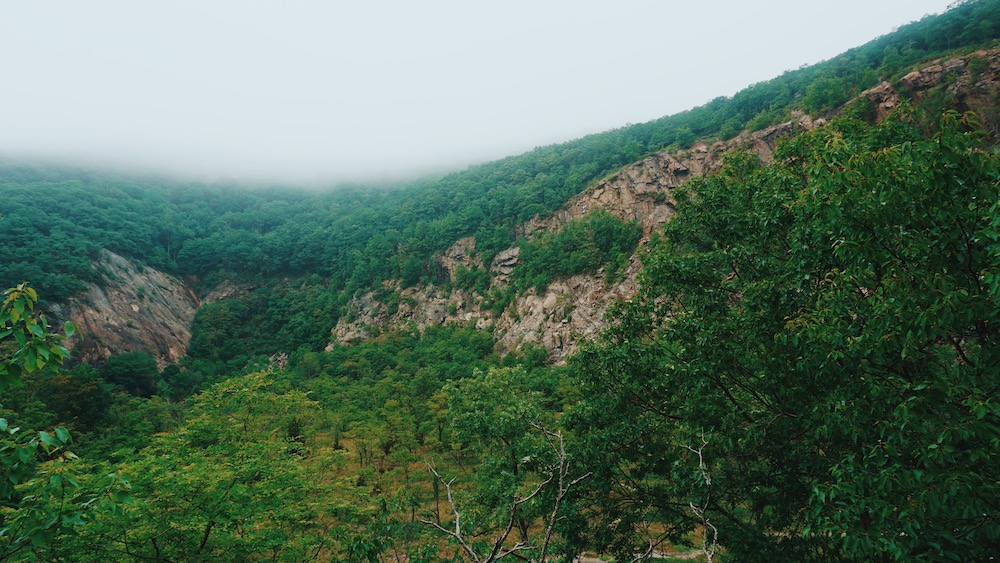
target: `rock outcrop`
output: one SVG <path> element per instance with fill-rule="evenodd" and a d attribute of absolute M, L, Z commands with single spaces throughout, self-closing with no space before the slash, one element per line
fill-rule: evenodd
<path fill-rule="evenodd" d="M 162 369 L 166 364 L 175 362 L 185 355 L 191 332 L 191 325 L 200 302 L 196 295 L 180 280 L 150 267 L 143 267 L 107 250 L 101 250 L 94 266 L 104 276 L 104 284 L 89 284 L 87 291 L 63 305 L 53 307 L 52 312 L 57 319 L 73 321 L 79 328 L 77 335 L 68 342 L 68 347 L 74 350 L 74 358 L 89 362 L 100 362 L 115 354 L 138 350 L 150 352 Z"/>
<path fill-rule="evenodd" d="M 547 218 L 534 218 L 520 228 L 517 234 L 529 237 L 540 231 L 557 231 L 570 220 L 578 219 L 595 210 L 603 210 L 627 220 L 635 221 L 641 225 L 645 236 L 658 231 L 674 212 L 674 202 L 670 191 L 692 178 L 704 176 L 722 167 L 725 155 L 739 149 L 754 151 L 764 162 L 769 162 L 776 143 L 780 138 L 821 125 L 823 120 L 815 121 L 803 114 L 796 114 L 796 119 L 751 133 L 746 132 L 728 141 L 716 141 L 710 145 L 700 142 L 687 150 L 676 152 L 662 151 L 617 171 L 568 201 L 563 208 Z"/>
<path fill-rule="evenodd" d="M 532 289 L 520 295 L 498 317 L 492 309 L 483 307 L 485 296 L 459 289 L 448 292 L 434 286 L 407 289 L 383 288 L 394 297 L 378 299 L 374 291 L 358 297 L 350 303 L 348 312 L 332 331 L 332 343 L 348 343 L 366 339 L 384 330 L 409 326 L 416 329 L 443 324 L 472 325 L 482 329 L 491 327 L 502 352 L 510 352 L 528 344 L 544 347 L 554 362 L 559 362 L 575 350 L 580 339 L 594 336 L 602 329 L 607 308 L 615 301 L 633 296 L 637 289 L 637 275 L 642 266 L 634 255 L 620 281 L 608 283 L 603 269 L 592 275 L 580 275 L 554 282 L 541 294 Z M 557 231 L 570 221 L 584 217 L 589 212 L 603 210 L 641 225 L 644 234 L 640 244 L 645 244 L 653 232 L 658 232 L 674 212 L 672 190 L 692 178 L 705 175 L 721 167 L 725 155 L 735 149 L 748 149 L 756 152 L 762 160 L 769 161 L 777 139 L 818 125 L 807 116 L 799 115 L 792 121 L 709 145 L 700 142 L 687 151 L 656 153 L 601 180 L 566 203 L 561 210 L 548 217 L 536 217 L 520 227 L 517 234 L 530 238 L 540 232 Z M 454 276 L 459 264 L 468 268 L 483 267 L 473 239 L 466 237 L 441 254 L 436 260 Z M 496 254 L 489 267 L 492 286 L 506 286 L 519 263 L 519 247 L 513 247 Z"/>
<path fill-rule="evenodd" d="M 476 252 L 475 239 L 472 237 L 466 237 L 459 240 L 444 252 L 435 257 L 439 265 L 452 274 L 453 277 L 459 265 L 468 269 L 481 268 L 483 264 L 481 256 Z"/>
<path fill-rule="evenodd" d="M 479 307 L 484 297 L 462 291 L 448 293 L 432 288 L 402 290 L 397 311 L 369 294 L 354 301 L 351 315 L 342 319 L 332 333 L 334 341 L 348 341 L 407 322 L 416 328 L 443 323 L 472 323 L 480 327 L 492 326 L 501 350 L 510 351 L 529 343 L 547 348 L 553 361 L 559 362 L 574 350 L 579 339 L 597 334 L 604 325 L 604 314 L 612 302 L 635 295 L 640 263 L 633 257 L 622 281 L 608 285 L 603 272 L 556 281 L 539 295 L 533 289 L 516 297 L 513 303 L 497 318 L 491 310 Z M 824 120 L 797 113 L 793 120 L 752 133 L 745 132 L 729 141 L 701 142 L 684 151 L 655 153 L 604 178 L 572 199 L 551 216 L 534 218 L 517 229 L 517 235 L 531 238 L 541 232 L 556 232 L 568 222 L 599 209 L 641 224 L 644 236 L 640 244 L 646 244 L 651 233 L 659 231 L 674 212 L 672 190 L 692 178 L 703 176 L 722 167 L 725 154 L 739 148 L 755 152 L 765 162 L 769 162 L 779 138 L 822 125 Z M 958 111 L 975 110 L 987 132 L 996 137 L 1000 136 L 1000 113 L 996 103 L 1000 96 L 1000 48 L 940 60 L 903 76 L 896 84 L 885 82 L 860 94 L 873 108 L 873 122 L 886 118 L 906 97 L 919 101 L 945 89 L 943 99 L 951 100 Z M 499 252 L 489 266 L 493 286 L 508 284 L 519 262 L 518 247 Z M 451 272 L 460 262 L 471 268 L 479 263 L 456 260 L 456 256 L 475 257 L 474 241 L 465 238 L 443 254 L 439 262 Z"/>
<path fill-rule="evenodd" d="M 932 64 L 910 72 L 899 79 L 897 83 L 883 82 L 862 93 L 859 97 L 867 100 L 874 111 L 873 119 L 877 121 L 883 119 L 899 106 L 903 97 L 922 102 L 936 93 L 943 94 L 943 99 L 947 99 L 951 108 L 961 112 L 972 111 L 978 115 L 986 132 L 995 138 L 1000 134 L 1000 109 L 997 102 L 1000 98 L 1000 49 L 979 50 L 966 55 L 940 59 Z"/>

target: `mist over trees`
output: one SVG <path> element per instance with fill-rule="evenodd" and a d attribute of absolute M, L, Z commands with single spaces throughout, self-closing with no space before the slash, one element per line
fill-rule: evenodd
<path fill-rule="evenodd" d="M 995 44 L 1000 27 L 1000 1 L 968 1 L 816 66 L 791 72 L 687 112 L 393 188 L 348 187 L 326 193 L 184 184 L 6 162 L 0 165 L 0 281 L 6 291 L 0 317 L 0 560 L 143 561 L 416 561 L 572 558 L 585 552 L 637 560 L 686 550 L 710 561 L 892 561 L 987 560 L 1000 546 L 998 478 L 1000 427 L 1000 170 L 994 116 L 947 111 L 947 87 L 877 124 L 865 104 L 838 106 L 878 80 L 897 78 L 936 53 Z M 488 297 L 482 305 L 502 314 L 516 296 L 573 275 L 600 271 L 611 281 L 637 252 L 643 268 L 636 296 L 612 308 L 606 330 L 562 366 L 549 365 L 546 350 L 527 346 L 501 357 L 492 333 L 472 326 L 394 327 L 351 345 L 330 342 L 329 330 L 355 295 L 368 294 L 390 306 L 407 286 L 459 287 Z M 187 279 L 199 291 L 233 280 L 248 287 L 240 297 L 205 304 L 195 316 L 187 358 L 165 367 L 143 351 L 113 356 L 97 366 L 75 363 L 61 344 L 74 327 L 53 327 L 40 311 L 106 278 L 90 264 L 101 248 Z M 637 224 L 596 211 L 556 231 L 516 239 L 516 225 L 552 213 L 595 180 L 650 153 L 777 122 L 803 109 L 829 117 L 828 125 L 781 141 L 768 165 L 748 153 L 731 154 L 722 170 L 672 192 L 678 213 L 642 248 Z M 432 257 L 464 236 L 473 236 L 484 261 L 516 245 L 523 259 L 506 287 L 493 287 L 487 271 L 460 267 L 453 280 Z"/>

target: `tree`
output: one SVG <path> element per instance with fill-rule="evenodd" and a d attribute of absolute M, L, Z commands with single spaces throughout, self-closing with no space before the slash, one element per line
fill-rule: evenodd
<path fill-rule="evenodd" d="M 110 357 L 102 368 L 101 373 L 105 381 L 111 384 L 120 386 L 131 395 L 142 397 L 150 397 L 157 392 L 157 380 L 159 376 L 159 370 L 154 358 L 147 353 L 136 351 L 134 352 L 127 352 Z"/>
<path fill-rule="evenodd" d="M 273 374 L 258 372 L 221 382 L 196 396 L 186 422 L 177 431 L 156 435 L 148 446 L 125 460 L 119 471 L 130 476 L 135 502 L 118 513 L 106 515 L 92 525 L 73 547 L 79 560 L 100 560 L 119 556 L 150 560 L 195 560 L 242 561 L 264 558 L 299 561 L 318 558 L 336 547 L 330 536 L 334 509 L 351 515 L 356 509 L 338 501 L 338 495 L 329 488 L 328 468 L 337 466 L 338 453 L 308 445 L 312 431 L 306 432 L 302 422 L 316 418 L 316 405 L 299 391 L 278 392 L 274 387 Z"/>
<path fill-rule="evenodd" d="M 690 184 L 678 194 L 678 215 L 645 259 L 641 295 L 615 312 L 618 321 L 600 344 L 589 347 L 575 362 L 587 403 L 575 420 L 600 468 L 592 489 L 609 526 L 596 540 L 621 554 L 632 554 L 642 545 L 635 533 L 652 520 L 671 541 L 709 520 L 717 528 L 719 542 L 738 559 L 885 560 L 983 559 L 1000 540 L 1000 483 L 995 479 L 1000 435 L 1000 298 L 1000 205 L 998 199 L 999 156 L 984 147 L 973 117 L 948 114 L 937 124 L 907 112 L 874 127 L 846 118 L 785 143 L 766 167 L 749 155 L 734 156 L 720 174 Z"/>
<path fill-rule="evenodd" d="M 573 545 L 573 527 L 582 528 L 582 522 L 572 517 L 575 510 L 571 502 L 570 491 L 591 474 L 577 469 L 562 432 L 548 428 L 539 393 L 528 390 L 524 384 L 525 372 L 520 368 L 498 368 L 449 385 L 445 388 L 449 399 L 449 414 L 457 439 L 464 441 L 477 452 L 480 459 L 474 498 L 461 512 L 455 493 L 454 478 L 447 480 L 431 465 L 429 470 L 438 484 L 444 487 L 452 518 L 443 524 L 440 515 L 434 520 L 421 520 L 452 540 L 466 557 L 474 561 L 493 562 L 511 555 L 530 561 L 545 561 L 557 541 L 561 552 L 571 555 L 578 546 Z"/>
<path fill-rule="evenodd" d="M 72 441 L 67 428 L 60 427 L 52 431 L 27 432 L 13 425 L 6 419 L 0 417 L 0 559 L 6 559 L 26 551 L 34 552 L 36 556 L 45 551 L 57 537 L 73 532 L 83 525 L 95 507 L 108 507 L 116 500 L 124 500 L 113 475 L 109 483 L 91 485 L 76 474 L 76 456 L 66 448 Z M 36 307 L 39 295 L 26 282 L 4 292 L 5 299 L 0 310 L 0 391 L 21 383 L 23 378 L 61 364 L 70 355 L 61 342 L 74 333 L 74 325 L 67 323 L 62 334 L 51 333 L 46 318 Z"/>

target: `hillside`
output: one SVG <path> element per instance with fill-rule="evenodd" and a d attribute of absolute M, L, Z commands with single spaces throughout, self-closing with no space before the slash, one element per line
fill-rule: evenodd
<path fill-rule="evenodd" d="M 502 354 L 530 345 L 546 349 L 552 362 L 560 362 L 575 350 L 579 341 L 600 334 L 608 305 L 635 294 L 640 264 L 637 256 L 631 257 L 618 279 L 611 280 L 603 268 L 555 280 L 543 288 L 517 287 L 512 277 L 519 262 L 520 245 L 500 249 L 486 265 L 476 237 L 470 236 L 435 254 L 419 268 L 436 272 L 431 284 L 398 279 L 379 282 L 377 291 L 355 290 L 340 311 L 326 306 L 327 319 L 313 319 L 314 330 L 330 330 L 329 345 L 355 342 L 410 325 L 420 329 L 445 323 L 491 330 Z M 152 267 L 131 264 L 132 276 L 112 266 L 106 251 L 92 269 L 103 272 L 104 281 L 88 283 L 86 294 L 71 298 L 66 309 L 57 308 L 54 312 L 81 325 L 88 338 L 79 351 L 91 361 L 130 351 L 148 351 L 163 365 L 178 362 L 186 353 L 195 306 L 260 291 L 261 281 L 227 281 L 199 299 L 190 277 L 184 281 Z M 780 139 L 821 125 L 825 120 L 796 112 L 793 120 L 723 140 L 695 141 L 689 149 L 668 149 L 650 155 L 595 182 L 552 213 L 538 215 L 514 228 L 515 237 L 532 239 L 543 233 L 556 233 L 570 221 L 581 221 L 590 213 L 600 210 L 641 227 L 643 248 L 674 212 L 671 191 L 690 179 L 721 169 L 725 156 L 738 149 L 750 149 L 767 163 Z M 993 49 L 934 61 L 901 77 L 897 83 L 882 82 L 856 96 L 871 120 L 882 120 L 906 98 L 916 103 L 940 103 L 935 97 L 951 100 L 957 109 L 976 111 L 988 130 L 996 131 L 997 114 L 994 102 L 1000 89 L 1000 50 Z M 264 348 L 269 354 L 294 351 L 294 346 Z M 164 307 L 156 308 L 153 295 L 163 299 Z M 313 334 L 309 341 L 320 343 L 323 335 Z M 128 262 L 119 256 L 116 265 Z"/>
<path fill-rule="evenodd" d="M 0 313 L 0 560 L 424 561 L 575 558 L 585 553 L 624 560 L 675 554 L 711 561 L 986 560 L 1000 547 L 996 443 L 1000 440 L 1000 247 L 1000 0 L 967 1 L 818 65 L 793 71 L 687 112 L 555 145 L 449 174 L 392 186 L 344 186 L 327 191 L 193 184 L 50 165 L 0 162 L 0 282 L 19 287 L 8 293 Z"/>

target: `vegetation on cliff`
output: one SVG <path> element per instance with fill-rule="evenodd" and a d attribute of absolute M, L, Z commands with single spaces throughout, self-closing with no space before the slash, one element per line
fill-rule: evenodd
<path fill-rule="evenodd" d="M 327 345 L 329 329 L 351 294 L 374 289 L 390 296 L 400 285 L 427 282 L 488 287 L 480 269 L 447 281 L 430 255 L 471 234 L 485 262 L 513 244 L 516 224 L 552 212 L 591 181 L 652 150 L 781 120 L 794 107 L 825 113 L 878 79 L 896 77 L 930 54 L 995 39 L 1000 28 L 1000 1 L 966 2 L 818 66 L 791 72 L 690 112 L 551 147 L 403 188 L 316 193 L 171 184 L 8 164 L 2 170 L 0 280 L 12 286 L 29 276 L 55 300 L 101 279 L 88 259 L 103 247 L 209 285 L 229 277 L 251 283 L 241 297 L 207 304 L 195 320 L 188 359 L 163 368 L 141 351 L 111 358 L 103 365 L 53 369 L 66 354 L 34 310 L 39 295 L 26 285 L 15 286 L 0 311 L 0 434 L 0 560 L 289 560 L 412 561 L 570 558 L 586 551 L 646 558 L 684 546 L 727 560 L 981 560 L 995 554 L 999 541 L 1000 364 L 1000 156 L 973 116 L 906 109 L 877 125 L 862 104 L 823 127 L 782 142 L 770 164 L 736 153 L 718 174 L 691 182 L 674 194 L 678 213 L 644 252 L 640 293 L 613 309 L 606 332 L 563 367 L 546 366 L 546 351 L 529 347 L 500 358 L 491 335 L 471 327 L 395 328 L 353 346 Z M 634 224 L 598 213 L 519 243 L 523 257 L 510 287 L 524 289 L 604 266 L 610 276 L 634 250 L 640 234 Z"/>
<path fill-rule="evenodd" d="M 786 143 L 769 166 L 737 154 L 720 174 L 687 184 L 661 241 L 646 255 L 641 296 L 620 307 L 607 334 L 573 361 L 584 392 L 573 426 L 603 472 L 593 500 L 606 524 L 595 539 L 624 555 L 641 548 L 634 534 L 656 521 L 671 540 L 696 526 L 706 527 L 738 560 L 904 560 L 985 559 L 1000 542 L 995 443 L 1000 437 L 999 263 L 1000 157 L 982 146 L 976 122 L 950 113 L 937 125 L 908 114 L 873 128 L 846 118 Z"/>

